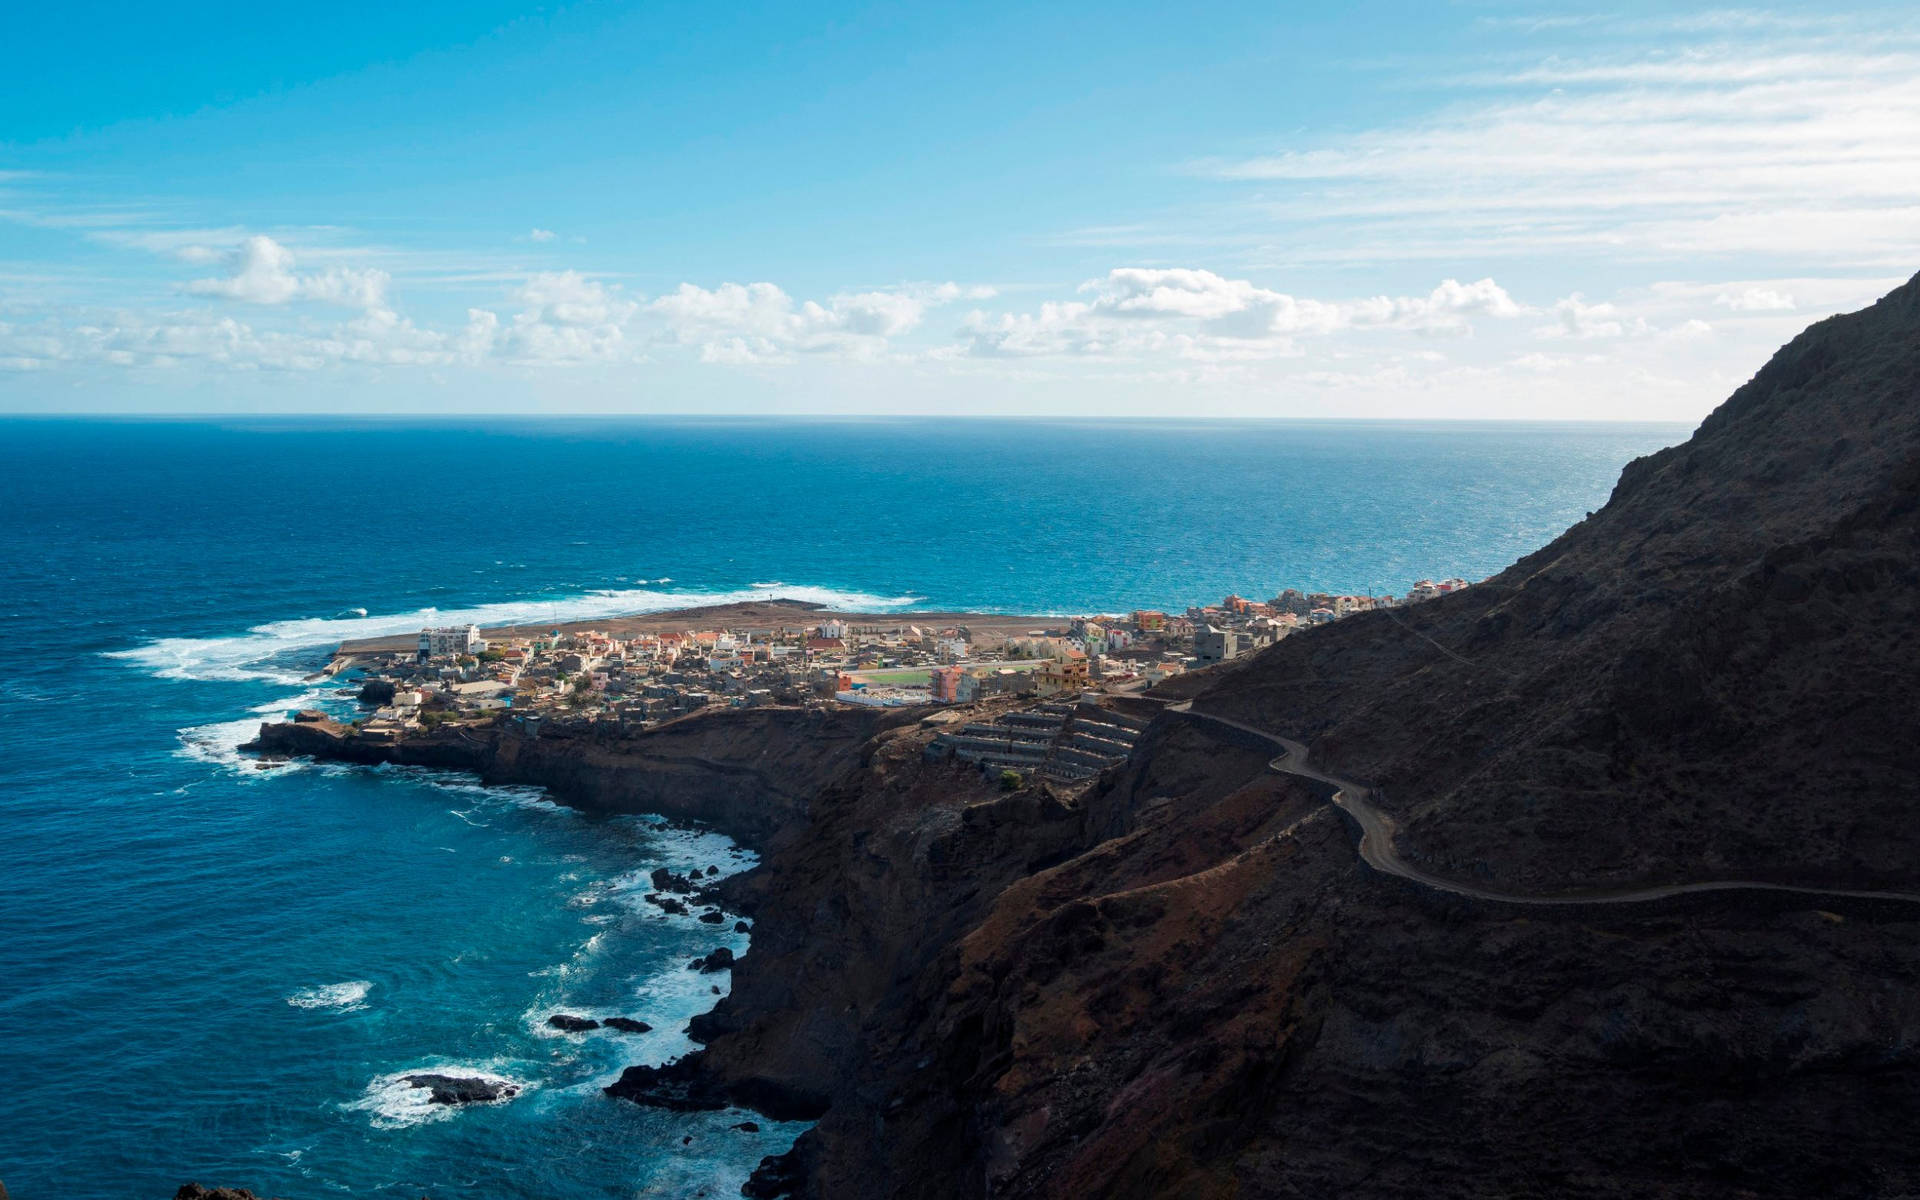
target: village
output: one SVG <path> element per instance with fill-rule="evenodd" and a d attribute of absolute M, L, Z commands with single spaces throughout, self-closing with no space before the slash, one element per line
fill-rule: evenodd
<path fill-rule="evenodd" d="M 443 723 L 505 714 L 535 733 L 544 725 L 610 725 L 636 732 L 713 707 L 866 705 L 888 707 L 970 704 L 1001 695 L 1040 701 L 1022 728 L 998 728 L 946 739 L 956 756 L 994 765 L 1051 766 L 1066 778 L 1091 770 L 1131 742 L 1122 728 L 1071 729 L 1074 706 L 1083 694 L 1135 692 L 1183 672 L 1238 658 L 1307 628 L 1371 610 L 1417 603 L 1469 586 L 1465 579 L 1421 580 L 1403 598 L 1284 591 L 1264 602 L 1235 596 L 1176 614 L 1153 610 L 1070 618 L 1033 629 L 974 628 L 964 621 L 919 623 L 912 613 L 889 619 L 821 613 L 794 620 L 723 628 L 616 632 L 579 628 L 486 635 L 474 625 L 422 629 L 414 646 L 338 655 L 329 674 L 350 667 L 364 674 L 359 699 L 372 710 L 355 724 L 369 740 L 393 740 Z"/>

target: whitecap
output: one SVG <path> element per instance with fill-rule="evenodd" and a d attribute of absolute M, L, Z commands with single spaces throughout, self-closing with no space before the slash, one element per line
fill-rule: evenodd
<path fill-rule="evenodd" d="M 288 1005 L 303 1009 L 326 1009 L 342 1012 L 362 1011 L 367 1007 L 365 1001 L 373 985 L 370 981 L 356 980 L 301 989 L 285 998 Z"/>
<path fill-rule="evenodd" d="M 285 716 L 300 709 L 317 706 L 328 698 L 339 694 L 338 689 L 310 689 L 295 696 L 274 700 L 252 707 L 248 717 L 184 728 L 178 731 L 181 744 L 176 756 L 225 767 L 250 775 L 260 773 L 263 763 L 239 752 L 242 745 L 256 738 L 263 720 Z M 268 770 L 285 770 L 305 765 L 297 762 L 265 763 Z"/>
<path fill-rule="evenodd" d="M 429 607 L 408 612 L 354 617 L 301 618 L 263 623 L 237 635 L 200 638 L 161 638 L 133 648 L 106 653 L 158 676 L 185 680 L 303 682 L 307 675 L 279 662 L 289 656 L 329 648 L 343 641 L 411 633 L 427 625 L 472 624 L 490 627 L 576 621 L 764 599 L 764 586 L 751 589 L 672 592 L 644 588 L 604 589 L 557 598 L 533 598 L 445 610 Z M 866 610 L 900 608 L 914 601 L 909 596 L 889 597 L 830 588 L 779 585 L 784 597 L 839 609 Z M 655 586 L 672 582 L 664 577 Z"/>

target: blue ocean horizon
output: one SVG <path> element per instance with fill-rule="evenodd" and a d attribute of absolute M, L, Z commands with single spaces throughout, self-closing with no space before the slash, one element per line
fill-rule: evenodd
<path fill-rule="evenodd" d="M 693 1047 L 682 1031 L 727 979 L 687 972 L 685 961 L 722 944 L 750 953 L 750 938 L 666 915 L 640 901 L 652 867 L 749 869 L 754 856 L 715 834 L 566 811 L 530 789 L 494 789 L 435 772 L 306 765 L 264 770 L 237 750 L 262 721 L 302 706 L 350 707 L 333 685 L 309 679 L 339 641 L 443 623 L 567 621 L 780 595 L 840 608 L 1063 614 L 1186 605 L 1283 589 L 1403 593 L 1418 577 L 1487 577 L 1602 505 L 1628 460 L 1686 439 L 1690 426 L 1463 422 L 623 418 L 560 419 L 0 418 L 0 635 L 10 652 L 0 675 L 0 795 L 8 836 L 0 845 L 0 1075 L 10 1081 L 0 1174 L 14 1196 L 163 1197 L 189 1178 L 289 1196 L 574 1197 L 732 1195 L 760 1156 L 785 1150 L 801 1128 L 731 1113 L 672 1115 L 606 1099 L 598 1089 L 631 1062 L 663 1062 Z M 510 1104 L 460 1110 L 424 1107 L 401 1074 L 451 1068 L 497 1074 L 525 1088 Z M 543 1023 L 559 1011 L 646 1019 L 649 1035 L 558 1035 Z"/>

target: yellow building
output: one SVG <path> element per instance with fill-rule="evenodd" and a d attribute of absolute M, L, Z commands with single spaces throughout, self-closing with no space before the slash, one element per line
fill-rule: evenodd
<path fill-rule="evenodd" d="M 1042 694 L 1050 694 L 1055 692 L 1084 690 L 1090 683 L 1090 669 L 1088 661 L 1083 657 L 1050 660 L 1033 671 L 1033 679 L 1037 690 Z"/>

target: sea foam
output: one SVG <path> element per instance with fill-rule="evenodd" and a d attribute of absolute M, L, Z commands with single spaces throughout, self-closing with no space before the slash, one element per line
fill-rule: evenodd
<path fill-rule="evenodd" d="M 302 708 L 313 707 L 338 696 L 340 689 L 309 689 L 303 692 L 250 707 L 248 717 L 184 728 L 178 732 L 182 745 L 176 753 L 181 757 L 228 768 L 250 776 L 260 773 L 261 762 L 243 755 L 238 748 L 256 737 L 263 720 L 280 717 Z M 292 763 L 270 764 L 275 769 L 286 769 L 296 765 Z"/>
<path fill-rule="evenodd" d="M 470 623 L 487 627 L 570 622 L 691 607 L 766 600 L 766 588 L 703 592 L 666 592 L 653 587 L 597 591 L 560 598 L 534 598 L 445 610 L 429 607 L 403 613 L 282 620 L 254 626 L 243 634 L 201 638 L 164 638 L 107 654 L 160 677 L 200 681 L 302 683 L 306 674 L 286 659 L 351 640 L 411 633 L 425 626 Z M 826 588 L 779 585 L 780 596 L 842 609 L 867 610 L 897 609 L 917 602 L 913 596 L 888 597 Z"/>
<path fill-rule="evenodd" d="M 472 1105 L 434 1104 L 430 1089 L 415 1086 L 407 1081 L 408 1075 L 437 1074 L 461 1078 L 479 1078 L 498 1083 L 513 1084 L 523 1096 L 534 1086 L 503 1073 L 501 1063 L 491 1062 L 479 1066 L 456 1064 L 435 1064 L 382 1075 L 371 1081 L 360 1098 L 342 1105 L 344 1110 L 367 1113 L 371 1124 L 378 1129 L 396 1129 L 450 1119 Z M 489 1106 L 510 1103 L 510 1099 L 488 1102 Z"/>
<path fill-rule="evenodd" d="M 367 1007 L 365 1001 L 373 986 L 370 981 L 356 980 L 301 989 L 285 998 L 288 1004 L 300 1009 L 324 1009 L 342 1012 L 362 1011 Z"/>

